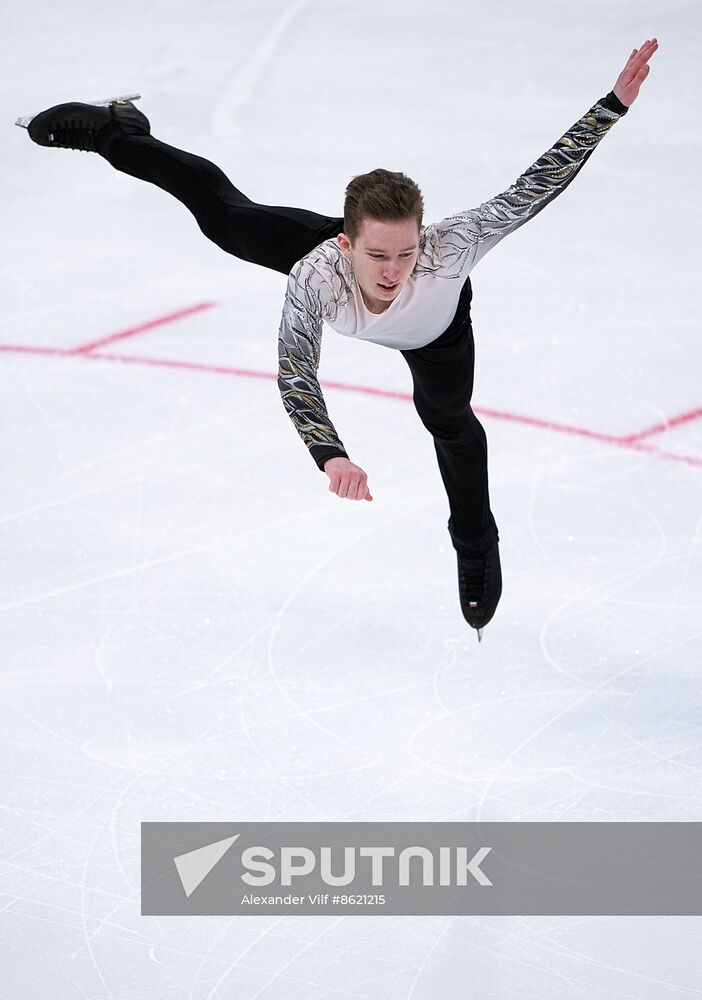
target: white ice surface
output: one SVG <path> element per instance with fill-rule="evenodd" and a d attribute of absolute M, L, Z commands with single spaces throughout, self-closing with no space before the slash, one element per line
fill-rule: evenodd
<path fill-rule="evenodd" d="M 473 274 L 478 407 L 623 437 L 702 407 L 699 307 L 701 15 L 697 4 L 642 0 L 514 3 L 165 0 L 114 5 L 30 3 L 2 6 L 2 344 L 66 349 L 208 300 L 217 306 L 112 345 L 135 363 L 9 351 L 0 353 L 2 700 L 1 921 L 3 997 L 62 1000 L 484 1000 L 678 1000 L 702 996 L 697 918 L 146 918 L 139 915 L 139 823 L 148 820 L 697 820 L 701 819 L 702 418 L 645 439 L 654 452 L 487 415 L 492 503 L 501 533 L 505 596 L 481 646 L 460 617 L 444 497 L 430 440 L 407 401 L 327 388 L 329 411 L 351 454 L 368 472 L 374 503 L 343 502 L 329 493 L 283 410 L 274 380 L 139 363 L 153 357 L 276 373 L 276 335 L 285 278 L 228 257 L 202 236 L 187 211 L 161 191 L 111 170 L 98 156 L 34 147 L 14 118 L 59 102 L 137 90 L 157 136 L 215 160 L 253 199 L 338 214 L 347 179 L 379 165 L 404 170 L 424 187 L 429 222 L 502 191 L 613 85 L 632 48 L 655 35 L 661 44 L 639 99 L 559 200 L 491 253 Z M 410 378 L 400 354 L 325 334 L 321 377 L 408 393 Z"/>

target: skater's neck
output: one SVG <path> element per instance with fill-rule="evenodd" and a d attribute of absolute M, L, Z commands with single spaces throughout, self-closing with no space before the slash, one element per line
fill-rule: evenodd
<path fill-rule="evenodd" d="M 369 297 L 362 287 L 359 286 L 361 297 L 365 306 L 369 312 L 375 315 L 383 314 L 392 304 L 392 302 L 382 302 Z"/>

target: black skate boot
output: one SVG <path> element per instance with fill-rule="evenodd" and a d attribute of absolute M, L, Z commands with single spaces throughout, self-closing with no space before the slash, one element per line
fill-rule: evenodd
<path fill-rule="evenodd" d="M 464 617 L 470 626 L 477 630 L 478 641 L 481 641 L 483 628 L 492 619 L 500 599 L 502 587 L 501 569 L 498 544 L 496 541 L 484 556 L 468 557 L 457 553 L 458 569 L 459 595 L 462 612 Z"/>
<path fill-rule="evenodd" d="M 85 151 L 96 151 L 96 138 L 103 127 L 113 121 L 118 122 L 123 129 L 132 134 L 150 135 L 150 121 L 127 99 L 117 99 L 108 104 L 70 103 L 55 106 L 34 116 L 28 123 L 27 127 L 31 139 L 41 145 Z"/>

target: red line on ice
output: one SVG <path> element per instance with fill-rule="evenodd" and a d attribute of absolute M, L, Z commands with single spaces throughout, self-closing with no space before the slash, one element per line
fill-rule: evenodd
<path fill-rule="evenodd" d="M 663 432 L 668 429 L 691 421 L 702 417 L 702 408 L 698 408 L 673 418 L 667 419 L 644 430 L 625 437 L 626 442 L 634 442 Z"/>
<path fill-rule="evenodd" d="M 69 349 L 45 347 L 40 347 L 29 345 L 20 345 L 0 344 L 0 350 L 9 353 L 30 353 L 44 355 L 54 355 L 65 356 L 74 353 Z"/>
<path fill-rule="evenodd" d="M 174 321 L 215 306 L 214 302 L 204 302 L 173 312 L 138 325 L 112 334 L 92 342 L 75 348 L 67 353 L 78 354 L 87 353 L 105 345 L 121 340 Z"/>
<path fill-rule="evenodd" d="M 562 433 L 580 436 L 633 450 L 644 452 L 666 460 L 676 461 L 702 468 L 702 457 L 673 453 L 642 442 L 639 438 L 666 428 L 702 415 L 702 410 L 693 411 L 643 432 L 626 436 L 619 436 L 530 416 L 476 406 L 474 410 L 477 414 Z M 20 345 L 0 344 L 0 352 L 33 354 L 70 357 L 80 357 L 87 360 L 113 363 L 134 364 L 271 380 L 277 380 L 277 374 L 271 372 L 167 358 L 157 358 L 95 351 L 94 346 L 88 345 L 80 350 Z M 384 389 L 331 380 L 319 380 L 322 387 L 406 401 L 412 401 L 411 393 Z M 100 341 L 104 343 L 149 328 L 157 322 L 168 322 L 167 317 Z M 176 318 L 180 315 L 186 315 L 184 310 L 181 314 L 169 314 Z M 209 304 L 202 304 L 199 308 L 207 308 Z M 196 311 L 194 306 L 189 312 Z"/>

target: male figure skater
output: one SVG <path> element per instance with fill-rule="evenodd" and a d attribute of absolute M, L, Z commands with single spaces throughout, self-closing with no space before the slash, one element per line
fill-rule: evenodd
<path fill-rule="evenodd" d="M 305 210 L 256 204 L 243 195 L 213 163 L 151 137 L 149 120 L 128 100 L 116 100 L 105 106 L 77 103 L 57 105 L 31 119 L 28 128 L 31 139 L 41 145 L 97 152 L 118 170 L 153 183 L 178 198 L 192 212 L 202 232 L 225 251 L 289 275 L 279 334 L 279 386 L 285 407 L 316 465 L 329 477 L 329 489 L 344 499 L 372 500 L 365 470 L 351 461 L 329 417 L 317 377 L 323 322 L 340 334 L 399 349 L 412 371 L 416 412 L 432 436 L 450 508 L 448 528 L 457 556 L 460 606 L 465 619 L 479 633 L 494 615 L 502 590 L 497 527 L 489 504 L 486 435 L 470 406 L 473 385 L 474 349 L 470 313 L 472 269 L 499 241 L 531 219 L 568 186 L 613 124 L 628 111 L 649 71 L 648 61 L 658 46 L 654 38 L 632 52 L 615 85 L 505 191 L 477 207 L 423 227 L 423 198 L 416 183 L 401 173 L 378 169 L 352 179 L 347 188 L 343 217 L 329 218 Z"/>

